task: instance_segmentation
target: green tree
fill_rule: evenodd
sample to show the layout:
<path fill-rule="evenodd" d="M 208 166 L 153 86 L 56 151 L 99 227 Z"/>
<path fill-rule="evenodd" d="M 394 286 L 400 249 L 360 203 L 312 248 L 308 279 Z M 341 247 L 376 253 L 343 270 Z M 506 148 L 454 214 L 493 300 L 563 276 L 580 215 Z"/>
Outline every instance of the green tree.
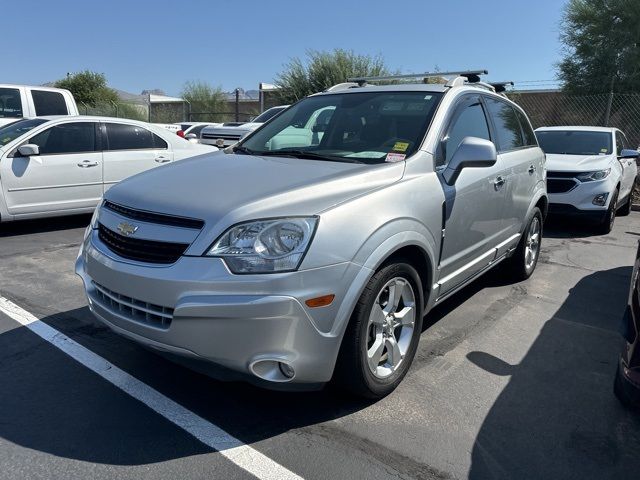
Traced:
<path fill-rule="evenodd" d="M 569 0 L 565 8 L 561 25 L 561 40 L 564 46 L 564 57 L 558 66 L 558 74 L 563 83 L 563 89 L 569 93 L 588 94 L 608 92 L 612 88 L 617 92 L 640 92 L 640 0 Z"/>
<path fill-rule="evenodd" d="M 381 56 L 359 55 L 350 50 L 336 49 L 331 52 L 309 50 L 305 60 L 294 58 L 284 66 L 284 70 L 277 76 L 275 82 L 281 88 L 278 92 L 281 101 L 285 103 L 292 103 L 311 94 L 320 92 L 336 84 L 344 82 L 350 77 L 363 76 L 377 76 L 390 74 Z"/>
<path fill-rule="evenodd" d="M 224 94 L 219 87 L 213 87 L 206 82 L 196 81 L 189 81 L 184 85 L 182 93 L 182 98 L 189 102 L 191 112 L 198 115 L 194 115 L 194 120 L 201 121 L 219 121 L 224 119 L 220 112 L 227 112 L 227 102 Z"/>
<path fill-rule="evenodd" d="M 118 97 L 117 92 L 107 86 L 106 78 L 104 74 L 85 70 L 85 71 L 69 75 L 68 77 L 55 82 L 54 87 L 69 89 L 78 103 L 82 102 L 90 106 L 95 106 L 103 103 L 118 102 Z"/>

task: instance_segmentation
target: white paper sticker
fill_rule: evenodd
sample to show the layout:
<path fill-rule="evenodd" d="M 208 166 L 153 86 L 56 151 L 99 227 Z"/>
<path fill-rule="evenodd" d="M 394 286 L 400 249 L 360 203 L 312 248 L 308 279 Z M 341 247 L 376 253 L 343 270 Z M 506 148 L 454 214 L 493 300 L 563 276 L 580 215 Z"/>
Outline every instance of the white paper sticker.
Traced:
<path fill-rule="evenodd" d="M 404 160 L 406 156 L 405 154 L 395 153 L 392 152 L 387 154 L 385 161 L 388 162 L 393 163 L 397 162 L 402 161 Z"/>

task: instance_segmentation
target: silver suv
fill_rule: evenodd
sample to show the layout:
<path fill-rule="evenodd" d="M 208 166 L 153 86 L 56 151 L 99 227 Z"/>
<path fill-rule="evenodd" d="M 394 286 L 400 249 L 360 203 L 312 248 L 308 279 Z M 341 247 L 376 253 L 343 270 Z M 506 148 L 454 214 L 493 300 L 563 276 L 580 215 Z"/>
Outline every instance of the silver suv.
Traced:
<path fill-rule="evenodd" d="M 111 188 L 93 217 L 77 260 L 76 271 L 83 279 L 91 312 L 113 330 L 176 360 L 218 378 L 243 378 L 270 388 L 314 389 L 332 379 L 359 395 L 375 398 L 391 393 L 408 371 L 421 336 L 423 316 L 433 307 L 501 261 L 516 281 L 529 277 L 536 267 L 547 200 L 544 177 L 544 157 L 524 111 L 478 79 L 478 72 L 468 72 L 444 85 L 414 84 L 370 86 L 364 78 L 303 99 L 224 152 L 200 156 L 139 174 Z"/>

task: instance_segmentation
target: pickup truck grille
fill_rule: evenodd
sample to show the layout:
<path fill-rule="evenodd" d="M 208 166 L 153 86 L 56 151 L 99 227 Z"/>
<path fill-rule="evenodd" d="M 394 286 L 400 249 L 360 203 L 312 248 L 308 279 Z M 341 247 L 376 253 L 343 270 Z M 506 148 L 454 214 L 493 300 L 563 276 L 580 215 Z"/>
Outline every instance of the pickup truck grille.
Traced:
<path fill-rule="evenodd" d="M 241 135 L 220 134 L 210 133 L 203 133 L 201 138 L 213 140 L 221 139 L 229 141 L 229 140 L 233 141 L 237 141 L 240 139 Z"/>
<path fill-rule="evenodd" d="M 113 231 L 99 223 L 98 228 L 98 234 L 100 239 L 107 247 L 107 248 L 121 257 L 142 262 L 161 264 L 170 264 L 176 262 L 187 249 L 189 245 L 185 243 L 178 243 L 147 240 L 128 237 Z"/>
<path fill-rule="evenodd" d="M 91 296 L 93 301 L 109 312 L 122 316 L 132 321 L 163 329 L 168 329 L 172 321 L 174 309 L 153 304 L 138 300 L 115 292 L 93 281 L 94 292 Z"/>

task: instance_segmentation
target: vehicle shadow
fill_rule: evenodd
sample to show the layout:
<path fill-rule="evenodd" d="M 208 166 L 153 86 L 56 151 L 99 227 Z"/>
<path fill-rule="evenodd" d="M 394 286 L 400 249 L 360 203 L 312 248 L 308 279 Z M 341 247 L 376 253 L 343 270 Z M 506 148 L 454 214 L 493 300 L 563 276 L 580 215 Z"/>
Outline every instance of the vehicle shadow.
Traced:
<path fill-rule="evenodd" d="M 28 328 L 20 326 L 0 334 L 0 437 L 23 447 L 65 458 L 103 464 L 120 465 L 142 465 L 207 453 L 210 449 L 173 425 L 40 338 Z M 243 383 L 229 383 L 219 382 L 166 360 L 115 334 L 95 321 L 86 307 L 43 318 L 43 322 L 48 323 L 83 345 L 190 410 L 248 444 L 277 436 L 289 430 L 312 426 L 347 415 L 369 406 L 371 402 L 353 398 L 328 388 L 321 391 L 304 393 L 289 393 L 268 391 Z M 325 429 L 319 425 L 322 436 L 328 435 Z"/>
<path fill-rule="evenodd" d="M 43 219 L 23 220 L 12 222 L 0 223 L 0 238 L 57 231 L 68 230 L 80 228 L 84 228 L 89 225 L 92 216 L 88 214 L 79 215 L 47 218 Z"/>
<path fill-rule="evenodd" d="M 565 217 L 549 215 L 545 221 L 543 236 L 549 238 L 556 238 L 560 239 L 567 238 L 584 238 L 602 235 L 597 232 L 594 224 L 579 218 L 569 216 Z"/>
<path fill-rule="evenodd" d="M 621 341 L 617 331 L 626 303 L 631 267 L 623 267 L 591 274 L 579 281 L 560 308 L 546 323 L 525 357 L 518 365 L 511 365 L 485 352 L 470 352 L 466 357 L 474 366 L 493 375 L 511 378 L 487 414 L 474 443 L 469 479 L 531 479 L 552 478 L 573 479 L 635 479 L 640 468 L 640 416 L 621 407 L 613 394 L 612 387 Z"/>

